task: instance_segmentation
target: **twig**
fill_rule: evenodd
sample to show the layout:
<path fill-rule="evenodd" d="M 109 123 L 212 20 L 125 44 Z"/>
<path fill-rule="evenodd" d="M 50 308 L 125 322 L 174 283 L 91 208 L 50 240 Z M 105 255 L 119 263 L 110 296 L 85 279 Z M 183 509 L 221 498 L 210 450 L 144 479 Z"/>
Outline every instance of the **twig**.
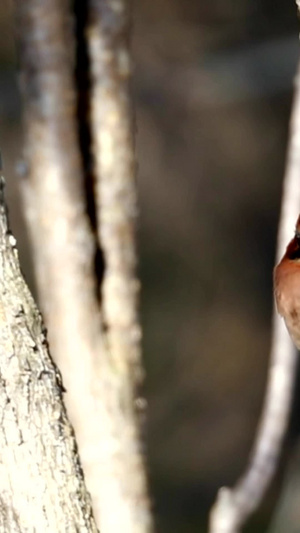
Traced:
<path fill-rule="evenodd" d="M 266 393 L 262 415 L 249 465 L 244 474 L 233 489 L 222 488 L 219 492 L 217 500 L 211 512 L 210 523 L 210 533 L 238 533 L 251 513 L 255 511 L 261 502 L 273 476 L 277 466 L 289 418 L 296 371 L 297 355 L 282 321 L 274 309 L 273 316 L 273 330 L 270 363 Z M 281 256 L 284 248 L 290 239 L 300 207 L 300 65 L 295 80 L 295 91 L 290 130 L 290 139 L 284 180 L 282 202 L 277 245 L 277 261 Z"/>

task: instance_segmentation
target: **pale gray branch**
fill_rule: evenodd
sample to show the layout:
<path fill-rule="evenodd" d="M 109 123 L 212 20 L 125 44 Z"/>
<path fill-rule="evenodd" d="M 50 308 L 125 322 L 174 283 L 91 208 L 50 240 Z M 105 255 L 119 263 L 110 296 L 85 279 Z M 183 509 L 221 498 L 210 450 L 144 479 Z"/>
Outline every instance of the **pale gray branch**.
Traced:
<path fill-rule="evenodd" d="M 0 529 L 1 533 L 24 532 L 49 532 L 60 531 L 96 533 L 97 529 L 93 518 L 90 499 L 85 487 L 73 430 L 67 417 L 62 397 L 62 383 L 60 373 L 49 355 L 46 335 L 41 316 L 25 283 L 20 270 L 15 237 L 9 232 L 3 193 L 4 181 L 1 177 L 0 184 L 0 422 Z"/>
<path fill-rule="evenodd" d="M 16 21 L 21 69 L 21 83 L 24 105 L 25 154 L 28 165 L 28 174 L 23 183 L 27 219 L 32 239 L 39 294 L 48 329 L 52 353 L 62 372 L 67 390 L 66 400 L 69 414 L 75 428 L 88 487 L 92 495 L 95 514 L 97 521 L 100 479 L 99 470 L 102 464 L 99 448 L 101 433 L 101 404 L 98 369 L 102 354 L 101 327 L 97 296 L 98 289 L 94 275 L 95 240 L 90 229 L 86 210 L 82 168 L 77 133 L 76 110 L 76 94 L 74 86 L 74 41 L 69 1 L 62 0 L 16 0 Z"/>
<path fill-rule="evenodd" d="M 26 151 L 29 169 L 26 191 L 27 214 L 33 241 L 39 289 L 49 331 L 51 349 L 62 370 L 67 389 L 67 404 L 76 432 L 89 490 L 92 494 L 94 513 L 102 533 L 148 533 L 152 528 L 143 453 L 140 436 L 137 405 L 143 405 L 143 399 L 136 400 L 136 386 L 141 376 L 140 347 L 140 328 L 137 316 L 137 295 L 139 286 L 135 272 L 135 254 L 134 221 L 136 213 L 136 196 L 130 102 L 128 88 L 129 79 L 128 32 L 128 9 L 123 1 L 90 1 L 90 22 L 87 33 L 92 73 L 92 94 L 91 113 L 97 186 L 98 231 L 105 264 L 101 301 L 104 314 L 101 318 L 93 267 L 95 244 L 88 222 L 84 197 L 82 170 L 78 146 L 73 64 L 74 49 L 68 0 L 16 0 L 25 113 Z"/>
<path fill-rule="evenodd" d="M 113 450 L 106 445 L 105 454 L 106 468 L 103 473 L 105 491 L 101 498 L 100 526 L 106 532 L 146 533 L 152 529 L 143 456 L 141 448 L 138 407 L 144 404 L 143 399 L 134 400 L 142 376 L 140 347 L 141 333 L 138 317 L 137 307 L 139 284 L 136 274 L 135 221 L 137 210 L 134 147 L 131 100 L 129 90 L 131 67 L 128 43 L 129 37 L 129 2 L 125 0 L 91 0 L 87 35 L 89 47 L 92 76 L 92 91 L 91 112 L 93 147 L 95 164 L 98 233 L 105 264 L 104 277 L 101 286 L 102 316 L 106 329 L 106 362 L 103 379 L 113 384 L 114 390 L 103 399 L 110 412 L 110 427 L 103 428 L 102 444 L 115 435 L 117 448 Z M 112 518 L 111 501 L 118 511 Z"/>
<path fill-rule="evenodd" d="M 273 330 L 270 363 L 266 393 L 262 416 L 248 467 L 244 474 L 233 489 L 224 488 L 220 490 L 217 500 L 211 512 L 210 527 L 210 533 L 238 533 L 251 513 L 255 511 L 262 500 L 277 467 L 283 440 L 289 419 L 290 410 L 296 372 L 295 368 L 297 360 L 296 351 L 292 344 L 282 320 L 274 309 L 273 316 Z M 281 212 L 278 235 L 277 252 L 277 261 L 281 257 L 283 250 L 293 234 L 295 224 L 300 208 L 300 65 L 295 80 L 295 94 L 291 120 L 290 137 L 283 191 Z"/>

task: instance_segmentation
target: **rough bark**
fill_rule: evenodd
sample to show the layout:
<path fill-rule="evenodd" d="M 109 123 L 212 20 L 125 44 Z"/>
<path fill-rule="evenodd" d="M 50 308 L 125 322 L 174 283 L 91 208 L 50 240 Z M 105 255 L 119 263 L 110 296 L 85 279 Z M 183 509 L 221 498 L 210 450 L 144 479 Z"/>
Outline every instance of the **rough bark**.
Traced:
<path fill-rule="evenodd" d="M 97 532 L 92 514 L 91 503 L 84 482 L 73 429 L 68 420 L 62 397 L 63 390 L 61 376 L 49 353 L 45 330 L 40 313 L 37 308 L 21 273 L 15 239 L 9 230 L 3 192 L 4 181 L 1 177 L 0 187 L 0 423 L 0 531 L 4 533 L 13 532 L 52 532 L 56 531 L 75 532 Z"/>

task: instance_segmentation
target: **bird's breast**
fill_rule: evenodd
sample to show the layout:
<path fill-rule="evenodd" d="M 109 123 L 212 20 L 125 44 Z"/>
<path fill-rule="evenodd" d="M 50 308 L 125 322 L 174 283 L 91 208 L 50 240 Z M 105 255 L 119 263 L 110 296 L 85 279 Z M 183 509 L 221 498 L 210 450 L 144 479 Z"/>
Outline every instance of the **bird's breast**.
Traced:
<path fill-rule="evenodd" d="M 274 275 L 274 291 L 277 308 L 279 313 L 284 319 L 288 330 L 297 348 L 300 348 L 300 266 L 298 262 L 286 261 L 276 267 Z"/>

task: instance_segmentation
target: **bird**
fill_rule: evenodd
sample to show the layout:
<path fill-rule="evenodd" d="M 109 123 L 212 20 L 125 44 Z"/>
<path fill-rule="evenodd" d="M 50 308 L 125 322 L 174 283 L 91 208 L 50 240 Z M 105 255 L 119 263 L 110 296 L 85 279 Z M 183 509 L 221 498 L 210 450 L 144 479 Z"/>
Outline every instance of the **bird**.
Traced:
<path fill-rule="evenodd" d="M 282 258 L 278 264 L 274 269 L 274 293 L 277 310 L 284 320 L 291 339 L 299 351 L 300 347 L 300 214 L 296 223 L 295 234 L 292 240 L 290 241 Z"/>

